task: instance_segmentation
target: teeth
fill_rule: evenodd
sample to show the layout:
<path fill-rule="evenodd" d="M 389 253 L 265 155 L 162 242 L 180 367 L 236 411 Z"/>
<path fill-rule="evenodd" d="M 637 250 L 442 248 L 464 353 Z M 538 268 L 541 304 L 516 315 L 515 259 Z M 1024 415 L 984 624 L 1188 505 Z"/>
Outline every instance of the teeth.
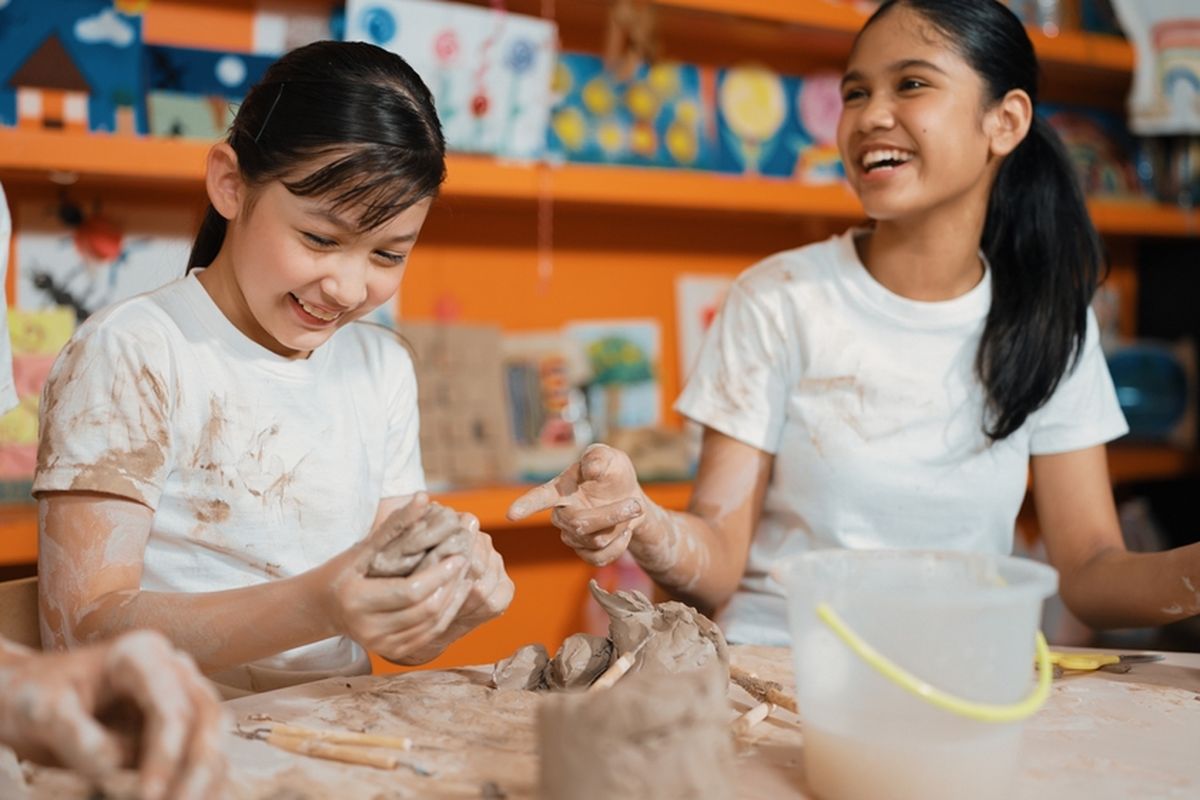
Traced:
<path fill-rule="evenodd" d="M 313 307 L 308 304 L 301 298 L 293 294 L 292 295 L 306 312 L 315 317 L 323 321 L 330 322 L 336 320 L 340 315 L 340 313 L 329 314 Z"/>
<path fill-rule="evenodd" d="M 912 158 L 912 154 L 898 150 L 890 149 L 882 149 L 869 151 L 863 155 L 861 162 L 864 168 L 868 169 L 882 162 L 890 161 L 904 163 L 909 162 Z"/>

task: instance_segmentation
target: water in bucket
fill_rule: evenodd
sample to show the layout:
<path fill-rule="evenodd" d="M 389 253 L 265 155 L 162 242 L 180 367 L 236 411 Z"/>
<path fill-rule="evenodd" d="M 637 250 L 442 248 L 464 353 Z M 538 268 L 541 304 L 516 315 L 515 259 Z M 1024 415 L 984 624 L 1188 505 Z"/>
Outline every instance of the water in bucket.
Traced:
<path fill-rule="evenodd" d="M 1035 638 L 1039 625 L 1042 601 L 1057 589 L 1057 573 L 1045 564 L 1004 556 L 942 552 L 885 550 L 875 551 L 828 550 L 802 554 L 783 563 L 776 574 L 786 588 L 800 711 L 803 722 L 805 767 L 810 788 L 823 800 L 982 800 L 1008 797 L 1019 759 L 1022 721 L 980 721 L 1023 713 L 1014 707 L 992 710 L 990 715 L 972 705 L 1037 707 L 1033 700 Z M 836 613 L 849 631 L 901 669 L 966 703 L 980 718 L 939 707 L 899 686 L 867 663 L 817 613 L 821 604 Z"/>

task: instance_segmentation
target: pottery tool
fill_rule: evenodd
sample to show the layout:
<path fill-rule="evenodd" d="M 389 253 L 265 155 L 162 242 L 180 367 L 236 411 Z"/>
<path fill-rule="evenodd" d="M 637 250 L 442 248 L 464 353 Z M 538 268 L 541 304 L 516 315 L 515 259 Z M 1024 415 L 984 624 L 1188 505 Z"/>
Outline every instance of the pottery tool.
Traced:
<path fill-rule="evenodd" d="M 432 776 L 432 772 L 417 764 L 403 760 L 391 753 L 380 752 L 384 749 L 408 751 L 414 746 L 411 738 L 371 734 L 348 731 L 319 730 L 278 723 L 274 723 L 269 727 L 261 727 L 248 730 L 238 727 L 237 734 L 246 738 L 262 740 L 275 747 L 299 754 L 323 759 L 384 769 L 394 769 L 399 766 L 404 766 L 423 776 Z"/>
<path fill-rule="evenodd" d="M 585 691 L 603 690 L 611 687 L 630 669 L 635 662 L 638 654 L 650 639 L 647 635 L 637 646 L 618 657 Z"/>
<path fill-rule="evenodd" d="M 288 736 L 271 731 L 264 739 L 269 744 L 285 750 L 303 755 L 346 763 L 368 766 L 384 769 L 394 769 L 402 762 L 395 755 L 363 748 L 359 746 L 336 744 L 316 738 Z"/>
<path fill-rule="evenodd" d="M 348 731 L 319 730 L 284 724 L 276 722 L 271 729 L 272 734 L 303 739 L 315 739 L 332 743 L 386 748 L 407 751 L 413 748 L 412 738 L 381 735 Z"/>
<path fill-rule="evenodd" d="M 1102 670 L 1121 673 L 1129 672 L 1132 664 L 1157 662 L 1164 659 L 1163 654 L 1127 654 L 1071 652 L 1050 651 L 1050 662 L 1055 668 L 1056 674 L 1060 671 L 1091 671 Z"/>
<path fill-rule="evenodd" d="M 736 667 L 730 667 L 730 679 L 761 703 L 768 703 L 788 710 L 794 713 L 798 713 L 798 707 L 795 699 L 784 690 L 782 685 L 776 682 L 761 679 L 751 673 Z"/>
<path fill-rule="evenodd" d="M 774 704 L 765 701 L 759 703 L 736 718 L 732 724 L 732 731 L 735 736 L 744 736 L 756 725 L 767 718 L 774 709 Z"/>

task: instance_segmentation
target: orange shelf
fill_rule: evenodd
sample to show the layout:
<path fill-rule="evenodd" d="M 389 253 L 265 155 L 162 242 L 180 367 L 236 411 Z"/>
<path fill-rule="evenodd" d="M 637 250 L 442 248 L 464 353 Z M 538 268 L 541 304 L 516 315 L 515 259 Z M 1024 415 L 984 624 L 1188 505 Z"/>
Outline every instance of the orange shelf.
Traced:
<path fill-rule="evenodd" d="M 1108 446 L 1109 471 L 1114 483 L 1124 483 L 1167 479 L 1200 471 L 1200 453 L 1182 448 L 1150 444 L 1118 443 Z"/>
<path fill-rule="evenodd" d="M 506 520 L 505 513 L 512 502 L 533 485 L 511 485 L 434 493 L 434 499 L 457 510 L 471 512 L 480 518 L 482 529 L 491 533 L 549 527 L 549 513 L 543 513 L 517 523 Z M 36 505 L 32 503 L 17 504 L 0 504 L 0 566 L 33 563 L 37 558 L 37 532 Z M 645 488 L 650 498 L 663 507 L 674 510 L 685 510 L 690 498 L 691 483 L 663 483 L 659 484 L 646 484 Z"/>
<path fill-rule="evenodd" d="M 448 158 L 448 178 L 444 193 L 446 197 L 509 201 L 533 201 L 544 195 L 560 202 L 691 212 L 725 212 L 854 220 L 863 214 L 854 195 L 843 184 L 807 185 L 780 179 L 755 179 L 709 172 L 574 164 L 558 165 L 508 162 L 486 157 L 454 154 Z M 122 136 L 0 129 L 0 179 L 22 181 L 44 181 L 52 171 L 76 172 L 86 184 L 189 189 L 201 184 L 208 143 Z M 1104 233 L 1126 235 L 1193 236 L 1200 232 L 1200 213 L 1148 201 L 1095 200 L 1090 205 L 1098 228 Z"/>

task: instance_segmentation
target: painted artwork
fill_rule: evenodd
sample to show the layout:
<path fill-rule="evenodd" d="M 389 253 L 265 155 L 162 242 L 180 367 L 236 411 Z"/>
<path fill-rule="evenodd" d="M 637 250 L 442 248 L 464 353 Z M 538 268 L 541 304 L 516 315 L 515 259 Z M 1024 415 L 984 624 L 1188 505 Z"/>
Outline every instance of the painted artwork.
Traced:
<path fill-rule="evenodd" d="M 257 55 L 269 55 L 278 56 L 291 50 L 316 41 L 342 38 L 344 18 L 341 7 L 329 8 L 330 4 L 320 1 L 304 3 L 293 0 L 256 0 L 255 5 L 252 52 Z"/>
<path fill-rule="evenodd" d="M 660 339 L 659 323 L 655 320 L 615 320 L 611 321 L 582 321 L 568 324 L 563 332 L 582 346 L 591 369 L 591 375 L 586 385 L 586 391 L 589 414 L 596 437 L 602 440 L 619 429 L 640 428 L 659 424 L 661 411 L 661 391 L 659 379 Z"/>
<path fill-rule="evenodd" d="M 346 7 L 345 39 L 370 42 L 403 56 L 432 90 L 449 149 L 517 158 L 536 158 L 542 155 L 549 109 L 551 77 L 557 56 L 557 27 L 549 21 L 498 10 L 432 0 L 349 0 Z"/>
<path fill-rule="evenodd" d="M 1095 109 L 1044 104 L 1038 110 L 1056 131 L 1065 144 L 1086 194 L 1097 196 L 1134 198 L 1145 195 L 1134 163 L 1134 140 L 1118 115 Z"/>
<path fill-rule="evenodd" d="M 701 70 L 692 65 L 667 62 L 640 66 L 629 81 L 619 81 L 605 69 L 602 58 L 588 54 L 563 53 L 556 66 L 553 87 L 555 103 L 550 113 L 547 148 L 550 159 L 580 162 L 701 169 L 712 164 L 711 110 L 703 102 Z"/>
<path fill-rule="evenodd" d="M 794 179 L 809 183 L 826 183 L 840 180 L 844 175 L 836 145 L 836 129 L 841 110 L 840 76 L 830 73 L 802 77 L 782 76 L 762 66 L 737 66 L 718 70 L 715 89 L 716 98 L 717 150 L 715 166 L 719 171 Z"/>
<path fill-rule="evenodd" d="M 1200 23 L 1195 0 L 1160 0 L 1151 4 L 1140 0 L 1113 0 L 1114 9 L 1136 52 L 1136 61 L 1132 88 L 1128 103 L 1130 127 L 1137 134 L 1146 136 L 1200 133 Z"/>
<path fill-rule="evenodd" d="M 183 275 L 191 244 L 194 221 L 190 212 L 173 207 L 91 202 L 79 203 L 63 200 L 57 203 L 26 202 L 18 208 L 15 259 L 17 283 L 15 305 L 24 310 L 37 310 L 60 306 L 71 308 L 79 321 L 109 304 L 155 288 Z"/>
<path fill-rule="evenodd" d="M 697 361 L 705 335 L 721 306 L 735 276 L 731 275 L 680 275 L 676 280 L 676 315 L 678 330 L 680 376 L 685 381 Z"/>
<path fill-rule="evenodd" d="M 12 370 L 18 405 L 0 418 L 0 501 L 28 499 L 28 485 L 34 474 L 38 441 L 38 414 L 41 390 L 60 349 L 67 343 L 75 328 L 76 318 L 72 309 L 56 307 L 38 311 L 9 310 L 7 324 L 12 346 Z"/>
<path fill-rule="evenodd" d="M 141 81 L 142 21 L 137 4 L 98 0 L 6 0 L 0 3 L 0 124 L 32 129 L 132 133 L 146 131 L 144 116 L 138 109 L 144 92 Z"/>
<path fill-rule="evenodd" d="M 150 132 L 156 136 L 194 138 L 212 140 L 222 137 L 233 119 L 236 104 L 262 76 L 276 57 L 271 56 L 149 45 L 144 46 L 144 60 L 147 114 Z"/>

